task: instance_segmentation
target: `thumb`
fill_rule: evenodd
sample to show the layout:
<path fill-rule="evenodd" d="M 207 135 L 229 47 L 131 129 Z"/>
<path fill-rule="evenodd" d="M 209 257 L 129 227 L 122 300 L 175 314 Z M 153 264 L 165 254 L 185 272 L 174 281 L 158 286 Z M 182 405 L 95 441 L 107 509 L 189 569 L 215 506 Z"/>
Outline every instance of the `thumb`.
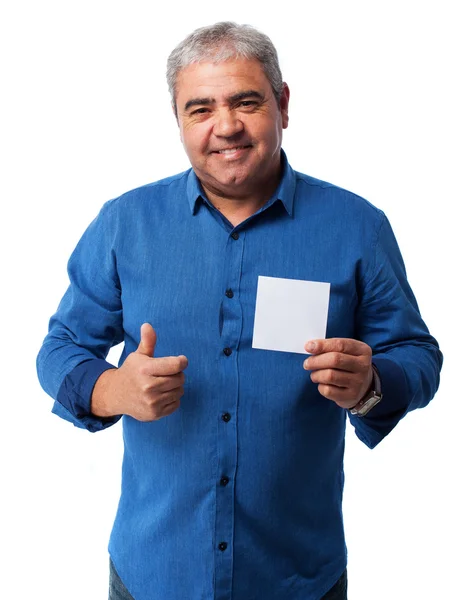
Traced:
<path fill-rule="evenodd" d="M 148 323 L 144 323 L 141 327 L 141 338 L 140 343 L 136 351 L 140 354 L 143 354 L 149 357 L 153 358 L 157 339 L 156 333 L 152 326 Z"/>

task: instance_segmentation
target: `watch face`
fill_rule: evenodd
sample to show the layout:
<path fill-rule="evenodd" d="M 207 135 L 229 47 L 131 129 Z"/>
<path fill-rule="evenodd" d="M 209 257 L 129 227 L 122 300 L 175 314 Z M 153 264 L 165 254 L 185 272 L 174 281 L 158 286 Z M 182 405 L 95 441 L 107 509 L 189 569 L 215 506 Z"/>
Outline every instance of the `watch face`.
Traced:
<path fill-rule="evenodd" d="M 381 395 L 374 392 L 371 397 L 367 400 L 361 408 L 359 412 L 359 413 L 364 415 L 368 413 L 375 405 L 379 403 L 382 397 Z"/>
<path fill-rule="evenodd" d="M 361 416 L 365 416 L 374 406 L 380 402 L 382 398 L 382 394 L 376 393 L 378 392 L 373 391 L 370 396 L 365 400 L 363 400 L 359 403 L 354 408 L 350 410 L 351 414 Z"/>

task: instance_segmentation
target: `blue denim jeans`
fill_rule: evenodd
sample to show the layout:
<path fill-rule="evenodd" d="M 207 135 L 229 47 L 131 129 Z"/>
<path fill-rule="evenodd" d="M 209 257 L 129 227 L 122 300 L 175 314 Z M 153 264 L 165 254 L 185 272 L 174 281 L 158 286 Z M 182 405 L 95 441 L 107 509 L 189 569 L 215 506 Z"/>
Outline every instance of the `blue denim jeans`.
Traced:
<path fill-rule="evenodd" d="M 110 560 L 109 592 L 108 600 L 133 600 L 133 598 L 130 594 L 117 573 L 113 564 L 112 560 Z"/>
<path fill-rule="evenodd" d="M 111 560 L 110 561 L 109 595 L 108 600 L 133 600 L 133 598 L 128 591 L 118 575 Z M 331 590 L 323 596 L 322 600 L 347 600 L 347 571 L 345 570 L 341 577 Z"/>
<path fill-rule="evenodd" d="M 347 570 L 345 570 L 335 585 L 323 596 L 322 600 L 347 600 Z"/>

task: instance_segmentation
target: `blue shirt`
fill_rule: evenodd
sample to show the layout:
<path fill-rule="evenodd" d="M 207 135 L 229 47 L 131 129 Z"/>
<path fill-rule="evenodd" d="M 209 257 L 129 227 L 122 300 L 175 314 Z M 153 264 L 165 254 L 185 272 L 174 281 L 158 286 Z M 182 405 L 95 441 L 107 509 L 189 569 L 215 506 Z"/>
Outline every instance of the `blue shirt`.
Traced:
<path fill-rule="evenodd" d="M 141 323 L 150 321 L 158 335 L 155 357 L 186 355 L 189 361 L 181 406 L 174 414 L 154 422 L 140 422 L 126 415 L 122 418 L 124 445 L 121 497 L 109 545 L 110 555 L 122 580 L 136 600 L 318 600 L 336 582 L 347 564 L 342 514 L 344 436 L 347 411 L 321 396 L 303 366 L 304 355 L 251 348 L 257 285 L 259 275 L 332 283 L 326 336 L 361 339 L 373 348 L 373 361 L 380 373 L 384 398 L 364 419 L 348 415 L 359 438 L 371 448 L 378 444 L 408 411 L 426 405 L 436 392 L 442 359 L 437 345 L 420 316 L 391 227 L 384 214 L 359 196 L 291 169 L 283 153 L 283 176 L 275 195 L 255 214 L 234 228 L 210 203 L 192 170 L 129 192 L 105 204 L 78 244 L 69 261 L 70 285 L 53 317 L 38 359 L 38 374 L 43 387 L 55 400 L 54 413 L 93 432 L 111 425 L 120 418 L 100 419 L 90 414 L 90 398 L 95 381 L 111 365 L 104 360 L 111 346 L 125 342 L 119 365 L 138 347 Z"/>

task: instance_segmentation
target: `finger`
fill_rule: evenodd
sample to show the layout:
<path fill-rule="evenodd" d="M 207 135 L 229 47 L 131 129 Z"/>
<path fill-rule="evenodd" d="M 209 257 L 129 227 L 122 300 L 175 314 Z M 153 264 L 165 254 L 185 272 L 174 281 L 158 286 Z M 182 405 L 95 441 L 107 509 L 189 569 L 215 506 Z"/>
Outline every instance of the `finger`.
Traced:
<path fill-rule="evenodd" d="M 136 352 L 147 356 L 153 358 L 157 339 L 156 333 L 152 326 L 148 323 L 144 323 L 141 327 L 140 332 L 140 342 Z"/>
<path fill-rule="evenodd" d="M 335 402 L 339 401 L 343 402 L 348 400 L 349 393 L 347 392 L 346 388 L 342 388 L 338 386 L 334 386 L 329 384 L 319 384 L 318 389 L 319 393 L 324 397 Z"/>
<path fill-rule="evenodd" d="M 335 352 L 357 356 L 366 355 L 372 355 L 372 350 L 368 345 L 361 341 L 349 338 L 330 338 L 326 339 L 311 340 L 304 345 L 306 351 L 316 355 L 331 352 Z"/>
<path fill-rule="evenodd" d="M 160 394 L 166 392 L 170 392 L 178 389 L 183 387 L 185 381 L 185 377 L 184 373 L 176 373 L 178 374 L 167 376 L 149 376 L 145 385 L 144 386 L 144 391 L 148 393 L 155 393 Z"/>
<path fill-rule="evenodd" d="M 305 359 L 303 365 L 305 370 L 335 369 L 354 373 L 366 369 L 370 361 L 370 357 L 364 356 L 357 357 L 352 355 L 335 352 L 329 352 L 324 354 L 314 355 Z"/>
<path fill-rule="evenodd" d="M 151 410 L 155 411 L 155 414 L 159 414 L 163 409 L 167 405 L 180 400 L 184 394 L 184 387 L 180 387 L 173 390 L 166 392 L 161 392 L 157 394 L 157 396 L 146 395 L 143 399 L 143 403 Z"/>
<path fill-rule="evenodd" d="M 160 418 L 168 416 L 173 413 L 180 408 L 180 399 L 179 399 L 165 405 L 161 410 L 160 414 Z"/>
<path fill-rule="evenodd" d="M 166 400 L 166 404 L 159 403 L 157 406 L 153 406 L 139 415 L 132 415 L 138 420 L 145 422 L 149 422 L 157 420 L 169 415 L 176 411 L 180 406 L 180 399 L 176 398 L 172 396 L 170 400 Z"/>
<path fill-rule="evenodd" d="M 319 393 L 324 397 L 335 402 L 338 405 L 343 408 L 350 408 L 356 405 L 357 401 L 353 391 L 346 388 L 325 384 L 319 384 L 318 389 Z"/>
<path fill-rule="evenodd" d="M 181 373 L 188 365 L 188 359 L 184 356 L 179 356 L 177 357 L 165 357 L 155 358 L 151 361 L 147 361 L 147 364 L 144 365 L 141 372 L 154 377 L 162 377 L 175 375 Z"/>
<path fill-rule="evenodd" d="M 322 370 L 314 371 L 310 374 L 311 381 L 318 384 L 331 385 L 343 388 L 357 388 L 359 384 L 355 377 L 344 371 L 340 371 L 332 369 L 326 369 Z"/>
<path fill-rule="evenodd" d="M 179 388 L 178 390 L 167 392 L 161 395 L 158 400 L 158 409 L 160 413 L 166 410 L 167 407 L 175 403 L 180 403 L 181 399 L 184 394 L 183 388 Z"/>

